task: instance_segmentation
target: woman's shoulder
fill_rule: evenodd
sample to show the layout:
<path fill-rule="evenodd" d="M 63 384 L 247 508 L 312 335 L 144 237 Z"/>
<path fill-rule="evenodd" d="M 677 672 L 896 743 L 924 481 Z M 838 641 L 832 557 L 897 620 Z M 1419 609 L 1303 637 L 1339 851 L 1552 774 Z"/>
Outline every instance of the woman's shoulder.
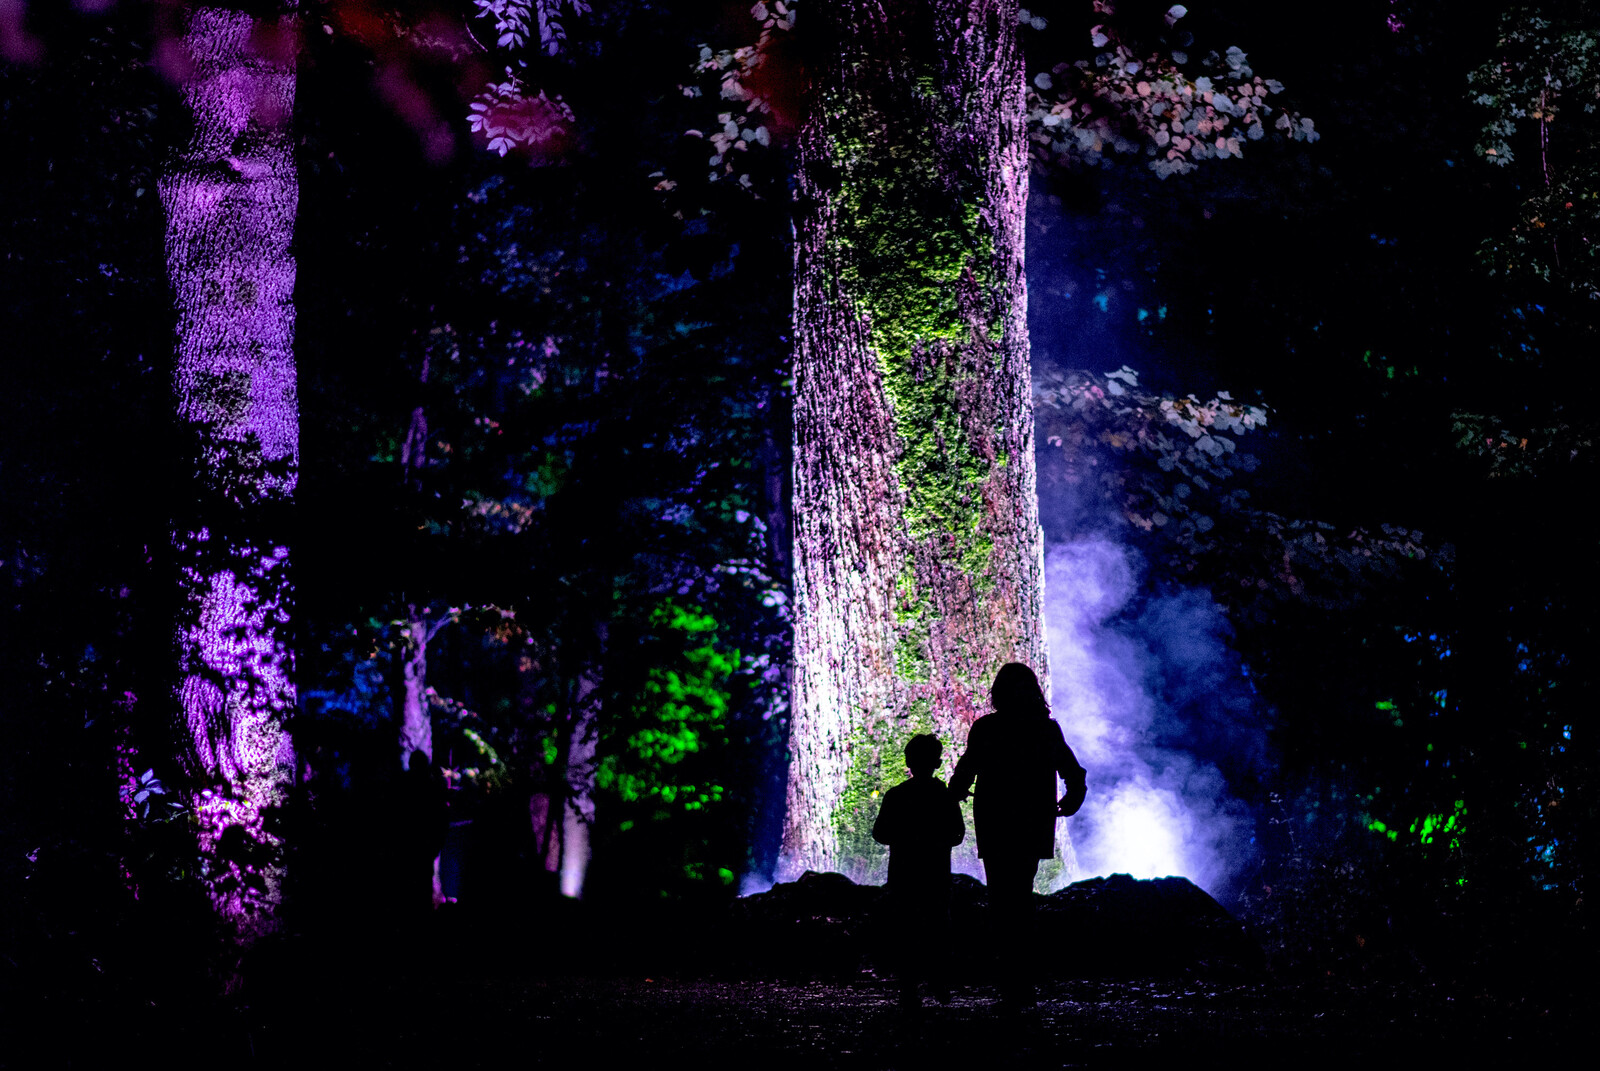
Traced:
<path fill-rule="evenodd" d="M 1045 717 L 1035 724 L 1040 746 L 1049 749 L 1049 754 L 1053 754 L 1066 747 L 1064 733 L 1059 723 L 1052 717 Z"/>
<path fill-rule="evenodd" d="M 968 747 L 974 738 L 981 737 L 992 733 L 1001 722 L 993 712 L 981 716 L 974 721 L 968 731 Z"/>

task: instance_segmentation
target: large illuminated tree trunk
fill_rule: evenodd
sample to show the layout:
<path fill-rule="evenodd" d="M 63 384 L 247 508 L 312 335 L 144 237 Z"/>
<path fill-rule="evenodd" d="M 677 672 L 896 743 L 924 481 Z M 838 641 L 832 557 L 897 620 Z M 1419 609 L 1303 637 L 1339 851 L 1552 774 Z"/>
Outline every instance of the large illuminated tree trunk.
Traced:
<path fill-rule="evenodd" d="M 293 352 L 295 263 L 291 249 L 298 195 L 290 130 L 295 88 L 291 4 L 282 4 L 276 19 L 197 4 L 186 10 L 176 63 L 191 124 L 187 144 L 173 155 L 159 188 L 166 215 L 166 257 L 177 310 L 174 386 L 177 414 L 191 444 L 192 492 L 173 529 L 181 596 L 177 637 L 180 661 L 179 714 L 198 786 L 194 800 L 206 880 L 215 908 L 241 944 L 274 929 L 281 892 L 282 848 L 269 826 L 271 810 L 282 803 L 292 775 L 292 751 L 285 720 L 296 705 L 288 627 L 291 602 L 286 516 L 297 481 L 298 423 Z"/>
<path fill-rule="evenodd" d="M 800 131 L 795 323 L 795 688 L 790 771 L 780 881 L 808 868 L 838 870 L 859 880 L 882 877 L 882 855 L 869 836 L 877 792 L 905 776 L 900 748 L 913 732 L 936 731 L 950 753 L 960 748 L 998 667 L 1012 659 L 1045 670 L 1042 613 L 1042 537 L 1037 519 L 1023 260 L 1027 167 L 1023 120 L 1024 87 L 1014 0 L 836 0 L 806 8 L 807 53 L 814 58 L 809 112 Z"/>

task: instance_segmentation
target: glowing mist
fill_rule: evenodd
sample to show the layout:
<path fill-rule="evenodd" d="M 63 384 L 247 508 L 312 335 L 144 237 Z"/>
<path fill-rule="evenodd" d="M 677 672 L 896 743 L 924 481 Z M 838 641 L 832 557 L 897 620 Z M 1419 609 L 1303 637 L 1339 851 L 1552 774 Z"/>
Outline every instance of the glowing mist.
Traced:
<path fill-rule="evenodd" d="M 1217 705 L 1188 703 L 1173 695 L 1172 678 L 1202 686 L 1236 671 L 1237 660 L 1225 642 L 1231 633 L 1221 611 L 1205 592 L 1189 589 L 1176 595 L 1138 599 L 1142 563 L 1135 551 L 1097 536 L 1051 547 L 1046 560 L 1046 623 L 1051 662 L 1052 711 L 1089 775 L 1089 799 L 1070 825 L 1077 860 L 1064 882 L 1124 872 L 1138 878 L 1183 876 L 1217 896 L 1230 886 L 1252 854 L 1252 820 L 1247 807 L 1229 794 L 1225 779 L 1201 748 L 1187 746 L 1198 739 L 1221 741 L 1220 746 L 1264 754 L 1264 730 L 1245 719 L 1211 716 Z M 1189 723 L 1197 718 L 1216 723 L 1198 727 Z"/>

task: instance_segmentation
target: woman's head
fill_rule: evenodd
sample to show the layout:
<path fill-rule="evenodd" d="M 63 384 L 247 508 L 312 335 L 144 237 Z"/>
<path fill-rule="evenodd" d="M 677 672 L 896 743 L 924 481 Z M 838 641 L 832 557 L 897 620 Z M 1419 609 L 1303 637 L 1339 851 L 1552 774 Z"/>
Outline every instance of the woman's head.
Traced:
<path fill-rule="evenodd" d="M 1027 665 L 1013 662 L 1005 664 L 999 671 L 991 688 L 991 700 L 994 710 L 1000 713 L 1032 717 L 1049 717 L 1049 709 L 1036 675 Z"/>

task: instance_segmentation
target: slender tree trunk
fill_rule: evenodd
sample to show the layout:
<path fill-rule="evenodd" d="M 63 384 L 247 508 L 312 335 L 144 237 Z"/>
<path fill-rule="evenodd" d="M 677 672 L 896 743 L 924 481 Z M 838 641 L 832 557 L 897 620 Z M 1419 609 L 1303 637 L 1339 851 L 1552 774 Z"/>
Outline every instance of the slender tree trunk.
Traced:
<path fill-rule="evenodd" d="M 595 815 L 595 800 L 602 700 L 601 686 L 607 637 L 605 625 L 601 623 L 593 626 L 591 643 L 585 646 L 583 667 L 575 682 L 570 710 L 570 735 L 566 752 L 566 778 L 567 794 L 562 821 L 560 864 L 560 885 L 563 896 L 582 897 L 591 855 L 590 835 Z"/>
<path fill-rule="evenodd" d="M 216 909 L 242 944 L 275 928 L 282 880 L 282 845 L 269 827 L 269 811 L 281 805 L 292 779 L 293 753 L 285 722 L 296 702 L 289 632 L 292 590 L 288 574 L 287 516 L 297 481 L 298 422 L 293 351 L 295 261 L 291 250 L 298 194 L 290 128 L 295 90 L 293 5 L 283 4 L 273 19 L 197 4 L 185 12 L 181 37 L 182 97 L 192 123 L 187 144 L 174 154 L 159 187 L 166 214 L 166 258 L 177 311 L 174 387 L 177 415 L 188 436 L 193 489 L 173 528 L 181 598 L 177 631 L 180 719 L 198 789 L 194 801 L 208 888 Z"/>
<path fill-rule="evenodd" d="M 420 751 L 432 762 L 433 742 L 431 727 L 431 713 L 426 696 L 427 652 L 431 635 L 428 622 L 414 603 L 407 603 L 405 625 L 397 653 L 400 663 L 398 705 L 400 763 L 402 770 L 409 770 L 413 751 Z"/>
<path fill-rule="evenodd" d="M 596 784 L 600 702 L 598 665 L 578 680 L 573 707 L 572 735 L 567 758 L 568 795 L 564 809 L 560 859 L 560 887 L 563 895 L 576 898 L 582 896 L 591 855 L 590 834 L 594 819 L 594 796 Z"/>
<path fill-rule="evenodd" d="M 428 644 L 441 626 L 430 624 L 415 602 L 406 602 L 405 623 L 396 655 L 398 661 L 397 718 L 401 769 L 410 772 L 413 753 L 419 751 L 435 766 L 430 704 L 427 698 Z M 426 458 L 428 428 L 425 405 L 420 402 L 413 409 L 401 447 L 402 487 L 420 500 L 423 489 L 422 471 Z M 435 855 L 431 870 L 432 902 L 436 907 L 446 901 L 442 885 L 442 855 Z M 419 393 L 426 391 L 430 372 L 429 355 L 424 351 L 419 372 Z"/>
<path fill-rule="evenodd" d="M 432 633 L 428 622 L 414 601 L 405 604 L 405 621 L 396 655 L 399 663 L 399 678 L 396 696 L 398 708 L 400 763 L 403 770 L 409 770 L 411 752 L 421 750 L 431 762 L 433 755 L 431 712 L 426 698 L 427 652 Z M 422 491 L 422 471 L 425 460 L 428 431 L 425 406 L 419 403 L 413 410 L 401 447 L 402 487 L 420 500 Z M 419 389 L 426 390 L 429 373 L 429 359 L 425 352 L 419 374 Z"/>
<path fill-rule="evenodd" d="M 800 131 L 795 314 L 795 690 L 786 824 L 778 877 L 789 880 L 805 869 L 838 870 L 859 880 L 882 877 L 881 851 L 869 840 L 877 793 L 905 775 L 900 749 L 913 732 L 937 732 L 950 753 L 964 745 L 967 726 L 987 708 L 986 690 L 1001 664 L 1015 660 L 1045 671 L 1042 613 L 1042 537 L 1037 516 L 1023 262 L 1027 167 L 1015 0 L 836 0 L 807 13 L 808 54 L 814 57 L 809 111 Z"/>
<path fill-rule="evenodd" d="M 590 643 L 566 645 L 572 661 L 563 663 L 563 675 L 576 669 L 565 685 L 567 696 L 556 730 L 554 761 L 544 770 L 545 788 L 530 795 L 529 807 L 536 854 L 562 895 L 579 899 L 583 894 L 591 855 L 591 831 L 595 815 L 595 798 L 603 694 L 601 688 L 607 630 L 603 623 L 594 627 Z"/>
<path fill-rule="evenodd" d="M 404 629 L 396 653 L 399 680 L 396 696 L 400 766 L 403 771 L 410 771 L 414 753 L 421 752 L 426 762 L 435 767 L 430 705 L 427 696 L 427 660 L 429 643 L 438 630 L 439 624 L 431 624 L 414 603 L 407 603 Z M 445 902 L 442 881 L 442 855 L 435 854 L 431 868 L 431 901 L 436 906 Z"/>
<path fill-rule="evenodd" d="M 775 580 L 789 580 L 793 543 L 793 533 L 789 514 L 791 498 L 787 485 L 791 474 L 780 449 L 775 427 L 780 418 L 786 428 L 793 418 L 787 413 L 782 419 L 771 413 L 776 403 L 772 392 L 768 394 L 767 407 L 768 415 L 763 424 L 763 439 L 760 451 L 760 458 L 765 508 L 766 542 L 775 570 Z"/>

